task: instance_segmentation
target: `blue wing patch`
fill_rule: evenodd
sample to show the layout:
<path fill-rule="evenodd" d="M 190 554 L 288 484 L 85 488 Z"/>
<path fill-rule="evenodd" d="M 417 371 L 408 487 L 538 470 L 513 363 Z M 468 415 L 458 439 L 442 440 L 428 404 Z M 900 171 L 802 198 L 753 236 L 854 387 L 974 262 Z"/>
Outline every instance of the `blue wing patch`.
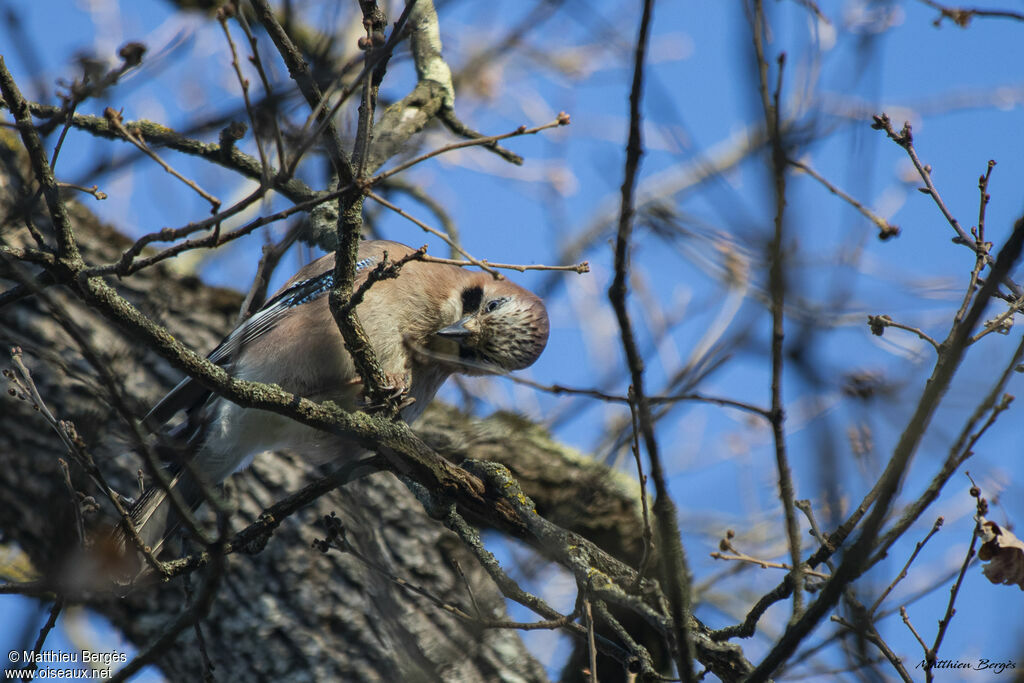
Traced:
<path fill-rule="evenodd" d="M 329 270 L 319 275 L 296 283 L 269 300 L 265 305 L 228 336 L 209 356 L 210 360 L 217 363 L 226 362 L 241 347 L 253 341 L 274 326 L 287 310 L 313 301 L 330 291 L 334 284 L 333 270 Z M 376 263 L 376 258 L 368 257 L 356 262 L 356 273 L 362 272 Z"/>
<path fill-rule="evenodd" d="M 334 286 L 333 271 L 329 270 L 321 275 L 296 283 L 266 303 L 260 311 L 253 315 L 254 319 L 260 312 L 267 311 L 276 307 L 289 308 L 309 303 L 329 291 Z M 376 259 L 368 257 L 356 262 L 356 273 L 362 272 L 374 264 Z"/>
<path fill-rule="evenodd" d="M 334 283 L 333 272 L 329 271 L 317 277 L 298 283 L 288 290 L 273 304 L 288 308 L 298 306 L 314 300 L 331 289 Z"/>
<path fill-rule="evenodd" d="M 210 361 L 223 366 L 230 364 L 241 349 L 270 330 L 290 309 L 313 301 L 330 291 L 334 284 L 333 269 L 319 275 L 296 283 L 266 302 L 263 307 L 229 334 L 207 357 Z M 152 409 L 145 419 L 152 430 L 169 420 L 180 410 L 190 411 L 203 403 L 211 393 L 190 378 L 186 378 Z M 362 272 L 375 264 L 378 259 L 367 257 L 356 262 L 356 273 Z"/>

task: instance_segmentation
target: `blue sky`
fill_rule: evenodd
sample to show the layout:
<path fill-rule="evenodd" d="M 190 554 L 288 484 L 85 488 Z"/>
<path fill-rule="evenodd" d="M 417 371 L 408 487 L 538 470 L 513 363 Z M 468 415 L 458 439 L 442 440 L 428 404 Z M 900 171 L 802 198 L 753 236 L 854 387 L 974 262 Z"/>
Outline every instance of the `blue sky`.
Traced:
<path fill-rule="evenodd" d="M 868 222 L 806 175 L 790 176 L 787 229 L 792 237 L 792 295 L 831 324 L 813 339 L 818 381 L 791 369 L 784 387 L 797 495 L 819 501 L 824 443 L 834 444 L 848 506 L 860 500 L 906 422 L 933 361 L 928 348 L 910 334 L 891 329 L 882 339 L 869 334 L 865 316 L 880 313 L 941 336 L 963 290 L 974 255 L 951 242 L 952 230 L 918 185 L 904 151 L 869 127 L 871 113 L 888 111 L 897 126 L 912 121 L 916 146 L 949 208 L 966 227 L 978 222 L 978 178 L 990 158 L 998 161 L 989 188 L 988 239 L 1000 243 L 1024 208 L 1022 115 L 1024 47 L 1020 22 L 976 19 L 968 29 L 931 25 L 936 13 L 920 3 L 820 2 L 831 24 L 816 21 L 798 2 L 772 2 L 770 56 L 786 51 L 783 108 L 817 137 L 800 158 L 903 229 L 900 238 L 880 243 Z M 600 220 L 614 220 L 622 171 L 631 49 L 638 21 L 633 3 L 572 3 L 526 40 L 538 58 L 507 60 L 458 93 L 457 110 L 475 128 L 492 134 L 546 122 L 563 109 L 572 115 L 572 126 L 506 143 L 528 161 L 516 168 L 479 149 L 428 161 L 407 175 L 443 203 L 459 225 L 466 248 L 477 257 L 519 263 L 558 263 L 561 245 Z M 699 390 L 765 405 L 768 399 L 768 317 L 756 299 L 757 273 L 743 296 L 725 288 L 715 275 L 725 253 L 757 263 L 770 230 L 773 207 L 762 160 L 755 158 L 684 195 L 670 193 L 661 199 L 688 232 L 672 242 L 640 227 L 632 258 L 637 274 L 631 310 L 642 344 L 660 342 L 647 362 L 649 387 L 658 392 L 720 321 L 728 323 L 723 337 L 748 329 L 746 340 Z M 173 126 L 235 107 L 237 89 L 218 24 L 196 14 L 182 17 L 160 2 L 48 0 L 19 7 L 27 37 L 47 36 L 41 71 L 34 73 L 6 35 L 0 51 L 27 94 L 35 76 L 51 100 L 55 81 L 73 77 L 73 56 L 85 50 L 109 56 L 126 40 L 141 40 L 151 48 L 143 68 L 82 112 L 123 107 L 125 119 L 148 118 Z M 748 25 L 736 2 L 658 3 L 644 109 L 646 143 L 639 192 L 654 191 L 696 164 L 714 162 L 759 122 Z M 727 527 L 750 533 L 751 552 L 769 547 L 759 528 L 781 529 L 770 442 L 764 429 L 732 410 L 686 404 L 658 425 L 686 542 L 698 581 L 724 569 L 708 557 Z M 587 275 L 515 274 L 514 280 L 537 290 L 554 284 L 547 301 L 553 324 L 549 348 L 527 375 L 537 381 L 584 387 L 604 380 L 606 390 L 626 393 L 616 329 L 604 295 L 612 274 L 609 232 L 585 251 L 593 271 Z M 209 211 L 202 200 L 149 164 L 128 175 L 104 177 L 105 202 L 82 201 L 106 219 L 134 236 L 199 218 Z M 918 454 L 903 491 L 909 501 L 923 488 L 958 431 L 1017 343 L 1017 334 L 989 336 L 969 354 Z M 1019 655 L 1022 618 L 1011 609 L 992 614 L 986 605 L 1017 598 L 1016 589 L 991 585 L 972 567 L 942 652 L 950 658 L 1004 660 Z M 865 585 L 883 588 L 940 513 L 948 523 L 926 549 L 893 604 L 961 561 L 973 525 L 966 478 L 960 475 Z M 550 396 L 502 381 L 473 385 L 489 399 L 479 409 L 512 408 L 538 418 L 558 414 L 557 437 L 599 458 L 615 457 L 600 434 L 623 414 L 620 407 Z M 1011 410 L 982 442 L 969 468 L 989 496 L 1003 493 L 991 516 L 1000 522 L 1022 517 L 1019 417 Z M 532 10 L 532 3 L 441 4 L 442 35 L 448 59 L 456 68 Z M 264 237 L 258 234 L 204 259 L 199 269 L 209 283 L 248 287 Z M 72 131 L 60 159 L 64 179 L 83 179 L 99 158 L 128 156 L 129 148 Z M 842 377 L 855 372 L 883 375 L 895 384 L 895 399 L 882 410 L 859 406 L 841 396 Z M 222 199 L 239 198 L 247 187 L 219 168 L 171 156 L 170 161 Z M 445 254 L 443 246 L 396 215 L 378 216 L 385 236 Z M 944 588 L 908 608 L 929 642 L 949 594 Z M 922 653 L 898 618 L 888 618 L 880 628 L 897 653 L 914 662 Z M 844 434 L 851 425 L 869 426 L 878 452 L 874 460 L 853 458 Z M 401 97 L 413 78 L 408 60 L 395 59 L 383 95 Z M 781 575 L 767 571 L 742 575 L 752 595 L 775 584 Z M 700 614 L 712 626 L 727 625 L 736 617 L 705 605 Z M 31 615 L 32 602 L 4 596 L 4 613 Z M 336 20 L 334 3 L 309 3 L 324 25 Z M 16 642 L 23 620 L 9 619 L 0 642 Z M 743 644 L 752 660 L 771 643 L 760 636 Z M 428 211 L 404 197 L 400 205 L 436 226 Z M 278 77 L 286 73 L 263 40 L 263 56 Z M 278 270 L 278 283 L 300 264 L 298 253 Z M 671 332 L 659 338 L 658 310 L 672 320 Z M 767 613 L 768 624 L 785 621 L 782 604 Z M 433 130 L 426 149 L 444 144 L 449 136 Z M 231 94 L 230 102 L 208 97 L 210 90 Z M 276 198 L 259 208 L 266 212 L 283 204 Z M 317 186 L 317 168 L 305 176 Z M 1007 391 L 1020 392 L 1019 376 Z"/>

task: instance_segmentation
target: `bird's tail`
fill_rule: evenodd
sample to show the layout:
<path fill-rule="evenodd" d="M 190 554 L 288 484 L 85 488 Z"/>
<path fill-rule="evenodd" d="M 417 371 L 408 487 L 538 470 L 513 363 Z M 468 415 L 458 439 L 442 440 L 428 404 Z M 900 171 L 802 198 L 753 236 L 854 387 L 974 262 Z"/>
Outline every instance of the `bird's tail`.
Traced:
<path fill-rule="evenodd" d="M 158 484 L 148 488 L 135 502 L 128 511 L 130 519 L 144 547 L 148 547 L 155 558 L 168 538 L 179 529 L 182 523 L 181 513 L 164 488 Z M 169 476 L 169 489 L 173 491 L 181 504 L 181 508 L 190 513 L 199 507 L 204 498 L 201 488 L 187 468 L 176 471 L 165 470 Z M 131 536 L 126 530 L 123 522 L 119 522 L 113 534 L 113 543 L 127 557 L 135 557 L 136 561 L 133 567 L 136 571 L 142 568 L 142 559 L 135 550 L 136 546 Z"/>

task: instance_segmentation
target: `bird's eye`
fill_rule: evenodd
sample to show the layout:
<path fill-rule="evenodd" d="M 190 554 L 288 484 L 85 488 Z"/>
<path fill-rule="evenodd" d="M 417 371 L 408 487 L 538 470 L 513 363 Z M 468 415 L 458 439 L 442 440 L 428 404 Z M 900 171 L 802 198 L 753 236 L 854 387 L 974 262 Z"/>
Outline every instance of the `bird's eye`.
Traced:
<path fill-rule="evenodd" d="M 505 303 L 506 299 L 501 298 L 499 299 L 494 299 L 488 302 L 485 306 L 485 312 L 490 313 L 498 309 L 501 305 Z"/>

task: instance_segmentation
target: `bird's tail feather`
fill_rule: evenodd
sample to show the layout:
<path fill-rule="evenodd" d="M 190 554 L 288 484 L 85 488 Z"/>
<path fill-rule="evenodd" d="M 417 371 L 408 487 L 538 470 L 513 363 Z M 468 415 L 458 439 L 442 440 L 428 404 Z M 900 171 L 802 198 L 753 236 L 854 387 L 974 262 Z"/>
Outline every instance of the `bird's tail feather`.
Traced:
<path fill-rule="evenodd" d="M 182 523 L 181 515 L 164 488 L 157 484 L 147 489 L 135 502 L 128 512 L 132 523 L 144 546 L 148 546 L 154 556 L 158 554 L 166 540 L 176 532 Z M 201 488 L 187 469 L 183 469 L 176 472 L 169 472 L 170 476 L 169 488 L 175 492 L 189 513 L 198 508 L 204 500 Z M 135 546 L 123 524 L 119 524 L 114 533 L 115 544 L 127 555 L 135 555 Z"/>

